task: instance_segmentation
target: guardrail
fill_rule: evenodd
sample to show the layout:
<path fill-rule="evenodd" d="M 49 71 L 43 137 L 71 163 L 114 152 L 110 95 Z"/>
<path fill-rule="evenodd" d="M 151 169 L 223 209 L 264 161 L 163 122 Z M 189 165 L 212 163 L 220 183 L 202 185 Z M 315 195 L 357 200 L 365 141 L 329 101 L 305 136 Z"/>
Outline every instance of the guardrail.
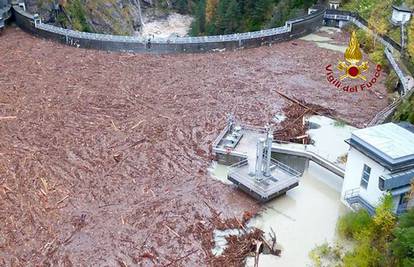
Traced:
<path fill-rule="evenodd" d="M 401 97 L 375 115 L 375 116 L 368 124 L 368 126 L 371 126 L 382 123 L 391 116 L 396 108 L 401 102 L 404 97 L 411 94 L 414 89 L 411 75 L 403 72 L 394 57 L 393 53 L 394 49 L 401 52 L 401 45 L 386 35 L 380 35 L 371 30 L 368 26 L 369 26 L 368 22 L 357 13 L 353 12 L 338 10 L 326 10 L 325 15 L 325 19 L 345 20 L 354 23 L 358 27 L 367 31 L 374 35 L 385 47 L 384 52 L 388 61 L 396 73 L 403 87 L 403 92 L 401 93 Z"/>
<path fill-rule="evenodd" d="M 342 20 L 348 20 L 346 21 L 355 20 L 352 22 L 359 24 L 356 26 L 363 27 L 369 30 L 369 25 L 367 21 L 363 18 L 356 12 L 352 12 L 348 11 L 333 9 L 327 9 L 325 12 L 325 18 L 327 19 Z M 401 51 L 401 45 L 399 44 L 388 36 L 386 35 L 378 35 L 378 37 L 382 39 L 390 46 L 394 49 Z"/>
<path fill-rule="evenodd" d="M 255 47 L 297 38 L 312 32 L 323 25 L 323 17 L 325 9 L 321 9 L 316 12 L 294 20 L 287 20 L 284 26 L 275 28 L 251 32 L 223 35 L 192 37 L 150 38 L 146 38 L 138 36 L 122 36 L 103 34 L 80 32 L 59 27 L 43 23 L 33 15 L 26 12 L 18 6 L 14 4 L 13 8 L 15 15 L 16 24 L 23 29 L 33 34 L 60 42 L 75 47 L 105 50 L 133 52 L 154 53 L 168 53 L 197 52 L 216 51 L 226 49 L 232 50 L 237 49 Z"/>

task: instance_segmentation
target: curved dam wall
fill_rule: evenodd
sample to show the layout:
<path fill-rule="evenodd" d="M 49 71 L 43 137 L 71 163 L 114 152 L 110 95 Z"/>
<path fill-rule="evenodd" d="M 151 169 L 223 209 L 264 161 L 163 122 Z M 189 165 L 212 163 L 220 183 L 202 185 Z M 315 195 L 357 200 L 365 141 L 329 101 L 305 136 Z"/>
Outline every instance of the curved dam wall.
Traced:
<path fill-rule="evenodd" d="M 226 50 L 232 50 L 256 47 L 289 40 L 301 37 L 315 31 L 323 25 L 325 9 L 320 9 L 313 13 L 297 19 L 287 21 L 283 27 L 274 28 L 260 31 L 235 34 L 211 36 L 199 37 L 182 37 L 151 39 L 135 36 L 121 36 L 91 33 L 81 32 L 65 29 L 51 25 L 42 23 L 38 17 L 25 11 L 21 7 L 14 5 L 13 10 L 15 23 L 24 30 L 37 36 L 57 41 L 71 46 L 83 48 L 113 51 L 129 52 L 150 53 L 160 54 L 165 53 L 191 53 Z"/>

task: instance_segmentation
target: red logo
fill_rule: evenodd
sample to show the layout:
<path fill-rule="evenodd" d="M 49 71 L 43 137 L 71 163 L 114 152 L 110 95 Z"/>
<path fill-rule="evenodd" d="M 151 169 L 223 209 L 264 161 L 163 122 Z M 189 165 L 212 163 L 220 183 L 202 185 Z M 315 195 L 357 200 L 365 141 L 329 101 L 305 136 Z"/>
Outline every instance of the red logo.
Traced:
<path fill-rule="evenodd" d="M 367 80 L 367 78 L 364 74 L 369 68 L 368 62 L 364 61 L 359 64 L 363 57 L 359 45 L 356 35 L 355 30 L 351 35 L 349 45 L 346 50 L 344 56 L 345 61 L 341 60 L 340 59 L 336 67 L 339 71 L 343 73 L 339 78 L 335 77 L 332 64 L 326 65 L 326 73 L 327 81 L 333 85 L 340 90 L 347 92 L 356 92 L 363 91 L 370 88 L 377 82 L 379 77 L 381 73 L 381 65 L 376 65 L 374 76 Z M 351 84 L 343 82 L 345 80 L 360 80 L 364 82 L 356 84 L 354 83 Z"/>

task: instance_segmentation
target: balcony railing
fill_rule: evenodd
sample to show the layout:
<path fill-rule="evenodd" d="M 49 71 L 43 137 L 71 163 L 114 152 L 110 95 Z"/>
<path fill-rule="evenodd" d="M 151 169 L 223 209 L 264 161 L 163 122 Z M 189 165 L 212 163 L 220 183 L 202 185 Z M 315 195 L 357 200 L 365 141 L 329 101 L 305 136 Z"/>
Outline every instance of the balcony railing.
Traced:
<path fill-rule="evenodd" d="M 354 188 L 356 189 L 352 189 L 345 192 L 344 198 L 347 203 L 352 207 L 356 205 L 359 205 L 360 207 L 365 209 L 371 216 L 375 214 L 375 207 L 373 206 L 361 196 L 359 192 L 359 188 Z"/>
<path fill-rule="evenodd" d="M 409 203 L 404 203 L 400 204 L 397 208 L 396 213 L 397 215 L 401 215 L 401 214 L 406 212 L 408 208 L 407 204 Z"/>
<path fill-rule="evenodd" d="M 357 188 L 346 191 L 344 197 L 345 200 L 351 207 L 356 204 L 365 209 L 370 215 L 374 215 L 375 213 L 375 207 L 373 206 L 359 194 L 359 188 Z M 408 208 L 408 203 L 402 203 L 401 205 L 400 203 L 395 211 L 396 216 L 397 215 L 401 215 L 401 214 L 406 212 Z"/>

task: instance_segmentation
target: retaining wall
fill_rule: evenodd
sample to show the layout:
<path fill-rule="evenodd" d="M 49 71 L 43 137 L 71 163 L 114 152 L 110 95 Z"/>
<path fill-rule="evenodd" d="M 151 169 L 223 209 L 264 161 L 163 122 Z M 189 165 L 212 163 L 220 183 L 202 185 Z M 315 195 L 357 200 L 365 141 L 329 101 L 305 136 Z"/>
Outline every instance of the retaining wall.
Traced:
<path fill-rule="evenodd" d="M 38 20 L 35 24 L 35 17 L 17 6 L 13 6 L 15 23 L 24 30 L 35 35 L 72 46 L 91 49 L 128 52 L 153 53 L 159 54 L 166 53 L 182 53 L 187 52 L 191 53 L 212 51 L 229 50 L 256 47 L 298 38 L 313 32 L 323 25 L 323 21 L 325 9 L 321 9 L 309 15 L 293 20 L 287 21 L 283 27 L 269 29 L 260 31 L 235 34 L 200 37 L 186 37 L 164 38 L 156 38 L 148 39 L 136 36 L 121 36 L 91 33 L 81 32 L 70 30 L 42 23 Z"/>

